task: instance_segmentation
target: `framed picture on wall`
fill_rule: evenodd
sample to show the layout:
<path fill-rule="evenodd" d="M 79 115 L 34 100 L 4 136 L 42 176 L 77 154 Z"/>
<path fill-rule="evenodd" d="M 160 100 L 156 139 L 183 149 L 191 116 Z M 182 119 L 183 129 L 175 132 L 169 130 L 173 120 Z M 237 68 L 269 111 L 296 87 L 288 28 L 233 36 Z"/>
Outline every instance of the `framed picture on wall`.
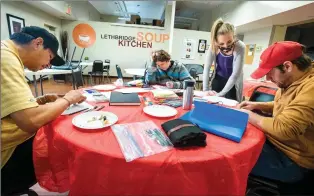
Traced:
<path fill-rule="evenodd" d="M 13 34 L 21 31 L 24 26 L 25 28 L 25 20 L 22 18 L 16 16 L 10 15 L 12 14 L 7 14 L 7 19 L 9 31 L 9 35 L 11 36 Z"/>
<path fill-rule="evenodd" d="M 203 40 L 201 39 L 199 40 L 198 53 L 205 53 L 207 42 L 207 40 Z"/>

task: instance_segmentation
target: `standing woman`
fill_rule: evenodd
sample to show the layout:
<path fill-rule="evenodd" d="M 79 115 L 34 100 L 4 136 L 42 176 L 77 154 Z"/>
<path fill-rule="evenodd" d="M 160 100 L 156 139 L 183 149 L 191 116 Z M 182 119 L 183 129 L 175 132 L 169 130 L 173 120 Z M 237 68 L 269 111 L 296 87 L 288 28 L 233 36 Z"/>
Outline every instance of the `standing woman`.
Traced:
<path fill-rule="evenodd" d="M 209 50 L 207 51 L 203 77 L 203 91 L 208 91 L 208 94 L 218 96 L 225 97 L 229 99 L 237 100 L 238 102 L 242 102 L 243 75 L 244 56 L 245 50 L 245 44 L 241 41 L 236 39 L 234 26 L 231 23 L 224 22 L 221 18 L 215 21 L 211 29 L 211 45 Z M 209 78 L 210 67 L 214 63 L 214 70 L 213 77 Z"/>

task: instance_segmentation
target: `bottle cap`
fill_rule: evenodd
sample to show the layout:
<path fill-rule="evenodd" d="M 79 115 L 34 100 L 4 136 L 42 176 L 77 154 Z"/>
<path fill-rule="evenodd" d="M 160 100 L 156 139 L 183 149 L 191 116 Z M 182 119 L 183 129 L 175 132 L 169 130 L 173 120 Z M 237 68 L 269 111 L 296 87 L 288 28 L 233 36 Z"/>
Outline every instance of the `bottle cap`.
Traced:
<path fill-rule="evenodd" d="M 194 87 L 195 82 L 191 80 L 187 80 L 189 81 L 184 81 L 184 86 L 185 88 L 190 87 Z"/>

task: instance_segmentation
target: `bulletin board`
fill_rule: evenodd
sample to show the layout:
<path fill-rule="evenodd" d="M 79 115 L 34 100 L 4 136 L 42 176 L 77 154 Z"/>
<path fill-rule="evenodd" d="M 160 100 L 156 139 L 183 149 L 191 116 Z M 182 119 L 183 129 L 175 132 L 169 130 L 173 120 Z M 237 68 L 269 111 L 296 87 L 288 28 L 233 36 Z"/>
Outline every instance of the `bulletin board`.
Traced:
<path fill-rule="evenodd" d="M 256 44 L 248 44 L 250 45 L 246 45 L 245 56 L 245 64 L 247 64 L 251 65 L 253 62 L 254 57 L 255 53 Z"/>
<path fill-rule="evenodd" d="M 196 48 L 197 48 L 196 43 L 196 41 L 192 39 L 184 39 L 183 43 L 182 54 L 182 59 L 189 59 L 191 60 L 195 58 Z"/>

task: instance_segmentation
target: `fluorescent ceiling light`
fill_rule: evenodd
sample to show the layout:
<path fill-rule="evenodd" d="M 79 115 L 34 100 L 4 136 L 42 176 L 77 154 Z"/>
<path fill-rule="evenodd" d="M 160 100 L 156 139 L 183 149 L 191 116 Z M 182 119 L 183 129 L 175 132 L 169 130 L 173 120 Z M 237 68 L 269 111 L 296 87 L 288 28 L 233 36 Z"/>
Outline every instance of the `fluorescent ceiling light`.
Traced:
<path fill-rule="evenodd" d="M 130 18 L 122 17 L 117 18 L 120 20 L 130 20 Z"/>

